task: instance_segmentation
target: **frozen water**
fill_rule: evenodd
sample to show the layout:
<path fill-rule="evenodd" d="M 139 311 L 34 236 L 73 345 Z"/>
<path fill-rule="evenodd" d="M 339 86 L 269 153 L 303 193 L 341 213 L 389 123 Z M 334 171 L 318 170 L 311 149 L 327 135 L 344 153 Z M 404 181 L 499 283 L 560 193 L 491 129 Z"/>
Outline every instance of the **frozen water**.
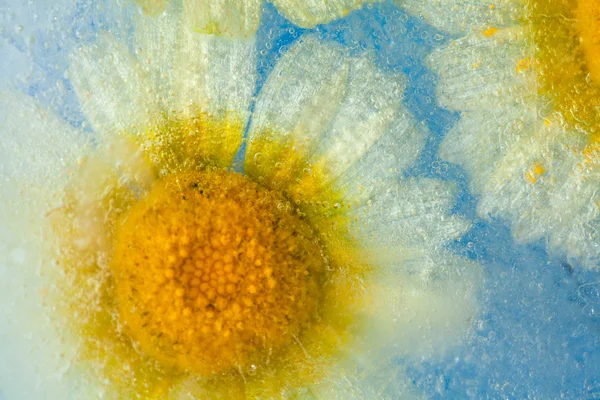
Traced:
<path fill-rule="evenodd" d="M 451 245 L 451 251 L 482 263 L 484 270 L 484 282 L 479 293 L 480 313 L 461 345 L 440 356 L 429 356 L 419 360 L 397 359 L 397 363 L 405 368 L 410 387 L 427 398 L 564 399 L 600 399 L 600 270 L 586 270 L 550 254 L 544 241 L 526 245 L 514 243 L 506 220 L 481 221 L 475 212 L 477 198 L 468 191 L 468 178 L 460 167 L 440 160 L 437 155 L 437 148 L 448 129 L 459 119 L 458 115 L 437 107 L 435 94 L 436 76 L 424 67 L 424 57 L 437 47 L 447 42 L 447 36 L 388 1 L 368 6 L 338 21 L 309 30 L 295 26 L 283 18 L 271 4 L 265 5 L 257 39 L 258 93 L 280 56 L 289 50 L 290 45 L 311 31 L 340 43 L 352 52 L 372 51 L 379 66 L 387 71 L 403 71 L 408 78 L 406 103 L 418 120 L 424 122 L 431 132 L 427 145 L 414 166 L 404 173 L 408 177 L 427 177 L 456 182 L 458 189 L 458 203 L 453 211 L 475 222 L 465 236 Z M 68 55 L 82 43 L 93 41 L 100 30 L 108 28 L 129 41 L 131 12 L 105 6 L 109 1 L 49 1 L 43 2 L 4 0 L 0 6 L 0 90 L 16 89 L 34 97 L 73 126 L 87 128 L 87 122 L 74 93 L 67 73 Z M 27 256 L 22 248 L 10 249 L 2 242 L 0 248 L 15 263 L 23 263 Z M 389 388 L 383 387 L 380 393 L 392 395 Z M 245 157 L 242 149 L 237 158 Z"/>

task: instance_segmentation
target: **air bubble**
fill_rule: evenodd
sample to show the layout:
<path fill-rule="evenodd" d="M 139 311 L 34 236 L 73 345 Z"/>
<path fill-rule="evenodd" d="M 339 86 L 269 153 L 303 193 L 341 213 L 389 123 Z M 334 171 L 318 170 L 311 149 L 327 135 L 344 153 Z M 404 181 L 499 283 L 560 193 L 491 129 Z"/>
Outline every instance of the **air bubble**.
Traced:
<path fill-rule="evenodd" d="M 591 318 L 595 318 L 600 317 L 600 307 L 596 304 L 587 304 L 583 309 L 582 311 L 583 315 L 584 315 Z"/>

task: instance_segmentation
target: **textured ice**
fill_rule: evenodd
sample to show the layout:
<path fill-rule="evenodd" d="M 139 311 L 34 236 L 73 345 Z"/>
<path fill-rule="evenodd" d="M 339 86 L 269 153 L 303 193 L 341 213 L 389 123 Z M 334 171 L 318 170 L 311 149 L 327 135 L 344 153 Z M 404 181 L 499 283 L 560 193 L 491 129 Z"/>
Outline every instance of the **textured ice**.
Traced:
<path fill-rule="evenodd" d="M 355 376 L 330 383 L 340 399 L 365 398 L 497 399 L 600 399 L 600 270 L 587 270 L 552 252 L 545 238 L 529 244 L 515 244 L 509 221 L 478 218 L 476 210 L 479 199 L 469 191 L 470 181 L 463 168 L 438 158 L 438 147 L 447 131 L 460 122 L 460 116 L 437 106 L 436 87 L 439 78 L 425 67 L 425 58 L 435 49 L 447 44 L 450 36 L 425 23 L 419 16 L 427 2 L 405 2 L 412 16 L 402 9 L 404 0 L 386 1 L 363 7 L 339 20 L 309 30 L 292 24 L 269 3 L 264 6 L 256 39 L 257 77 L 255 90 L 258 94 L 283 55 L 307 34 L 336 42 L 354 63 L 365 50 L 374 64 L 388 73 L 401 75 L 405 86 L 403 103 L 412 115 L 409 126 L 398 126 L 398 135 L 411 144 L 397 150 L 404 161 L 398 160 L 375 147 L 369 157 L 398 168 L 399 191 L 393 193 L 390 202 L 424 193 L 445 193 L 438 201 L 418 203 L 413 209 L 395 208 L 386 228 L 392 243 L 417 246 L 424 239 L 440 234 L 449 240 L 436 240 L 435 257 L 428 258 L 429 267 L 402 270 L 406 281 L 421 279 L 421 292 L 401 293 L 395 287 L 385 288 L 401 310 L 391 310 L 395 325 L 408 324 L 404 335 L 391 328 L 397 338 L 391 353 L 404 355 L 391 359 L 383 354 L 362 364 L 371 368 L 369 391 L 358 391 L 363 383 Z M 116 1 L 76 1 L 30 2 L 7 0 L 0 4 L 0 82 L 2 114 L 11 109 L 10 100 L 29 95 L 31 100 L 20 114 L 31 113 L 31 124 L 22 128 L 26 131 L 40 127 L 39 119 L 54 126 L 63 141 L 79 129 L 86 133 L 64 145 L 63 162 L 45 168 L 37 159 L 20 159 L 17 164 L 0 159 L 0 207 L 15 203 L 15 176 L 28 176 L 38 187 L 55 176 L 87 145 L 94 123 L 86 118 L 85 108 L 76 97 L 69 72 L 69 57 L 84 45 L 96 42 L 102 30 L 108 30 L 128 48 L 122 50 L 135 54 L 136 38 L 130 36 L 138 16 L 130 7 L 123 7 Z M 55 356 L 65 350 L 53 338 L 49 321 L 40 316 L 39 307 L 32 299 L 44 278 L 36 248 L 39 244 L 27 230 L 15 230 L 14 218 L 5 208 L 0 212 L 0 399 L 45 398 L 41 388 L 59 398 L 68 398 L 78 383 L 68 387 L 62 378 L 71 372 L 70 366 Z M 8 118 L 0 119 L 0 154 L 34 147 L 43 153 L 52 138 L 20 137 Z M 457 345 L 432 336 L 436 324 L 456 325 L 453 320 L 474 315 L 469 306 L 477 310 L 475 319 L 462 322 L 469 327 Z M 411 316 L 428 307 L 434 307 L 446 317 L 411 325 Z M 24 218 L 32 218 L 38 210 L 34 201 L 20 206 Z M 461 269 L 437 268 L 461 256 L 467 259 Z M 403 236 L 403 229 L 422 225 L 423 229 Z M 36 267 L 34 275 L 21 274 L 25 265 Z M 440 304 L 438 298 L 457 300 L 451 304 Z M 250 110 L 260 111 L 261 103 L 251 103 Z M 453 216 L 442 216 L 446 208 L 452 208 Z M 471 263 L 480 263 L 481 269 L 470 269 Z M 315 393 L 325 400 L 329 392 Z M 414 214 L 423 220 L 413 224 Z M 136 123 L 123 116 L 123 123 Z M 366 171 L 349 171 L 359 176 Z M 419 261 L 424 254 L 412 254 Z M 281 118 L 281 124 L 293 124 Z M 441 296 L 452 289 L 451 296 Z M 472 292 L 477 302 L 470 302 Z M 253 90 L 245 84 L 243 91 Z"/>

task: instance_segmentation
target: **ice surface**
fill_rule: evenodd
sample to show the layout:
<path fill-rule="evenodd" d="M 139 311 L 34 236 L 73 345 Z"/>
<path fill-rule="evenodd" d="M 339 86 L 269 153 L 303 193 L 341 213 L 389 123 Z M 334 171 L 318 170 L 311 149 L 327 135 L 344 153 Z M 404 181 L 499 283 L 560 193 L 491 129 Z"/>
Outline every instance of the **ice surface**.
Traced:
<path fill-rule="evenodd" d="M 371 51 L 378 65 L 389 72 L 400 71 L 407 75 L 406 105 L 431 133 L 415 165 L 403 173 L 406 178 L 423 177 L 455 182 L 458 201 L 453 212 L 475 222 L 466 235 L 449 246 L 450 251 L 478 262 L 483 266 L 483 282 L 478 292 L 479 314 L 461 343 L 444 352 L 402 357 L 385 368 L 397 369 L 396 382 L 383 382 L 371 396 L 395 398 L 409 391 L 425 398 L 580 399 L 600 398 L 600 271 L 585 270 L 549 253 L 545 241 L 522 246 L 514 242 L 506 220 L 482 221 L 475 216 L 476 199 L 468 190 L 468 178 L 459 166 L 441 161 L 436 154 L 440 141 L 459 116 L 436 106 L 435 89 L 437 77 L 423 66 L 424 57 L 436 47 L 447 42 L 448 37 L 400 9 L 401 1 L 387 1 L 366 7 L 338 21 L 309 30 L 295 26 L 283 18 L 271 4 L 265 4 L 257 37 L 258 93 L 277 61 L 301 35 L 312 32 L 340 43 L 352 52 Z M 4 0 L 0 5 L 0 90 L 16 90 L 32 96 L 40 104 L 63 119 L 65 123 L 89 133 L 90 129 L 72 89 L 67 71 L 69 55 L 82 44 L 95 40 L 100 29 L 108 29 L 131 45 L 130 33 L 132 12 L 108 1 L 34 1 Z M 32 370 L 25 360 L 17 356 L 21 350 L 35 356 L 46 342 L 33 339 L 46 321 L 15 321 L 22 317 L 11 309 L 16 302 L 28 297 L 26 287 L 4 290 L 2 307 L 9 311 L 0 314 L 0 400 L 18 399 L 15 387 L 26 381 L 40 386 L 38 371 Z M 36 254 L 28 254 L 27 237 L 15 238 L 14 233 L 2 228 L 0 238 L 0 290 L 9 288 L 21 276 L 14 271 L 26 262 L 36 262 Z M 45 359 L 33 364 L 38 368 L 54 368 L 55 360 Z M 23 336 L 13 341 L 15 329 L 22 329 Z M 49 379 L 55 379 L 63 372 L 55 371 Z M 42 395 L 32 389 L 31 398 Z M 56 384 L 57 393 L 66 389 Z M 7 176 L 0 176 L 3 185 Z"/>

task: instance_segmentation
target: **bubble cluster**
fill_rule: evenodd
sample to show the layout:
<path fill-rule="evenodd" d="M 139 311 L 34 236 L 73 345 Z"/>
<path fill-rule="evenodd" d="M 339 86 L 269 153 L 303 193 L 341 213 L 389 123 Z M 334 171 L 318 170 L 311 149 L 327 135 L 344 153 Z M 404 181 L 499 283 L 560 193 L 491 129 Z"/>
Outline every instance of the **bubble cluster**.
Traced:
<path fill-rule="evenodd" d="M 118 228 L 112 265 L 119 319 L 125 331 L 144 353 L 158 360 L 164 365 L 205 375 L 266 363 L 288 344 L 300 337 L 317 316 L 323 292 L 322 287 L 327 266 L 323 251 L 310 226 L 293 212 L 285 199 L 238 174 L 216 169 L 172 175 L 156 183 L 148 196 L 133 207 Z"/>

